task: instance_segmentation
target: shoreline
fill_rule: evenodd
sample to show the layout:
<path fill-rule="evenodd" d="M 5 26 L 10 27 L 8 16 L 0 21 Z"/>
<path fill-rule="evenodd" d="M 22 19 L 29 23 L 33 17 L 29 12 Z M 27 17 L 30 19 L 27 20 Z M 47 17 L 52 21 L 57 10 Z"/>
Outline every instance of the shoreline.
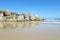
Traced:
<path fill-rule="evenodd" d="M 46 23 L 60 23 L 60 22 L 50 22 L 38 21 L 0 21 L 0 23 L 3 22 L 18 22 L 16 23 L 23 22 L 34 22 L 37 23 L 35 22 Z"/>

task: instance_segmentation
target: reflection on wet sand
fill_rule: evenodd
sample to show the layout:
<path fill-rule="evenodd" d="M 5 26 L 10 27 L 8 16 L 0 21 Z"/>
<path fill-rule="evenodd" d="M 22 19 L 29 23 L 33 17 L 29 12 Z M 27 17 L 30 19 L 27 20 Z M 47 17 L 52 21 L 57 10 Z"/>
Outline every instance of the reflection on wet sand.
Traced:
<path fill-rule="evenodd" d="M 55 23 L 48 23 L 34 22 L 0 22 L 0 40 L 60 40 L 60 24 L 58 23 L 59 24 Z"/>
<path fill-rule="evenodd" d="M 19 28 L 30 28 L 28 29 L 35 27 L 39 27 L 40 23 L 38 22 L 0 22 L 0 28 L 2 28 L 4 30 L 14 29 Z"/>

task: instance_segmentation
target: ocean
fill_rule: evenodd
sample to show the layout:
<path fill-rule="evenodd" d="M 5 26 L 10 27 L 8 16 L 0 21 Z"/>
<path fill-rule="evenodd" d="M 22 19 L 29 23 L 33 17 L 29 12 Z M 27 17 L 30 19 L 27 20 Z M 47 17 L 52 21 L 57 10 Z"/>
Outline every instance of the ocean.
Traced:
<path fill-rule="evenodd" d="M 45 21 L 48 22 L 60 22 L 60 18 L 46 18 Z"/>

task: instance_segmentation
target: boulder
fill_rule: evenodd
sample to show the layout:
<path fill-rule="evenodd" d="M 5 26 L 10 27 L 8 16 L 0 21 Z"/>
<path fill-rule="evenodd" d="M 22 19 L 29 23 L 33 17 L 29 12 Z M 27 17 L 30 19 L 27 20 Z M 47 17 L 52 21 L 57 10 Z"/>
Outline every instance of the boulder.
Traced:
<path fill-rule="evenodd" d="M 36 18 L 35 17 L 34 15 L 30 13 L 29 16 L 29 20 L 33 20 L 32 21 Z"/>
<path fill-rule="evenodd" d="M 8 11 L 10 10 L 4 10 L 3 12 L 4 16 L 10 16 L 12 14 Z"/>
<path fill-rule="evenodd" d="M 38 15 L 35 15 L 35 20 L 38 21 L 41 19 Z"/>

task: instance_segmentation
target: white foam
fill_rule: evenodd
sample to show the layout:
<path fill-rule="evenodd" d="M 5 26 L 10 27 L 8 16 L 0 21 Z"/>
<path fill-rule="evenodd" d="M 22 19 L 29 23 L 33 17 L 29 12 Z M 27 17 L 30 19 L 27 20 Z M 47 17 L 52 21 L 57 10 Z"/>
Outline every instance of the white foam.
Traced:
<path fill-rule="evenodd" d="M 39 22 L 42 23 L 60 23 L 60 22 Z"/>

